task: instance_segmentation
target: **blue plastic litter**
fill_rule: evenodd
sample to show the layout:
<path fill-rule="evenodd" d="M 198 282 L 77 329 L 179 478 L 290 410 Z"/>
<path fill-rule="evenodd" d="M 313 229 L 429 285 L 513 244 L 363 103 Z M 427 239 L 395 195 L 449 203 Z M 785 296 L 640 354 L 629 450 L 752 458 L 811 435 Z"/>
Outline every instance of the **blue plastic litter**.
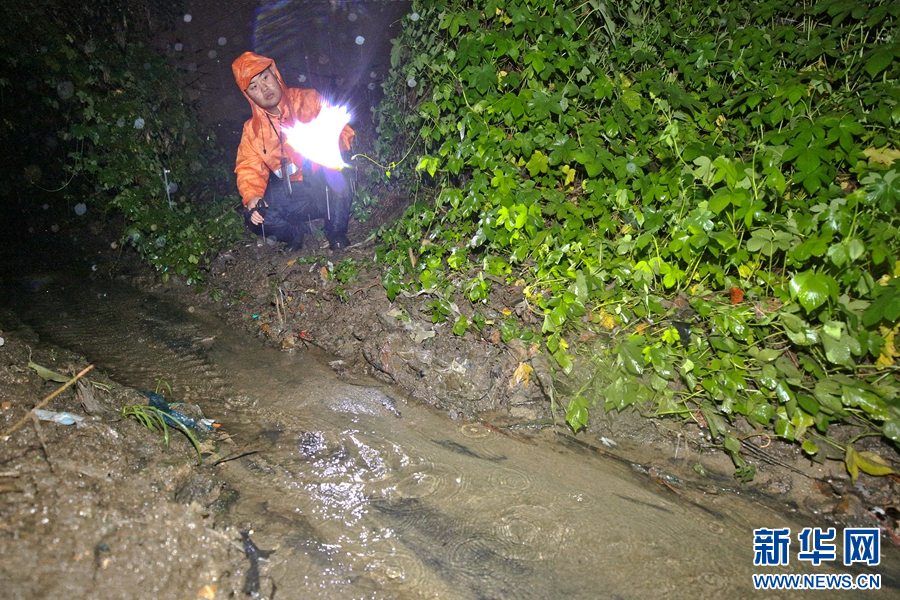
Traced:
<path fill-rule="evenodd" d="M 173 407 L 183 403 L 167 403 L 161 395 L 153 392 L 143 391 L 142 394 L 149 398 L 149 406 L 156 408 L 163 413 L 163 417 L 167 424 L 178 427 L 183 426 L 192 429 L 209 432 L 215 430 L 215 421 L 211 419 L 197 419 L 172 408 Z"/>

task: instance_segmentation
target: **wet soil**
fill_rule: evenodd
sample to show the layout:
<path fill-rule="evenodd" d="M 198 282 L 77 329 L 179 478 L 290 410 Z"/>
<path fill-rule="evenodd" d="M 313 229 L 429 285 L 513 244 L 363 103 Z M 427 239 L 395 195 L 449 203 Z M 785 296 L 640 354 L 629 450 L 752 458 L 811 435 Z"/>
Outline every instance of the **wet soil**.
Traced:
<path fill-rule="evenodd" d="M 402 295 L 388 302 L 374 257 L 373 229 L 402 212 L 405 202 L 398 197 L 382 205 L 367 224 L 354 223 L 349 234 L 355 245 L 345 252 L 333 253 L 314 235 L 295 253 L 248 237 L 214 259 L 205 288 L 201 292 L 176 279 L 166 281 L 142 267 L 128 251 L 117 248 L 99 228 L 82 237 L 83 248 L 95 260 L 95 277 L 122 280 L 159 298 L 212 316 L 289 354 L 317 347 L 333 357 L 328 363 L 345 381 L 366 377 L 392 384 L 446 413 L 449 429 L 467 421 L 542 444 L 564 436 L 590 454 L 617 457 L 675 494 L 683 484 L 699 495 L 743 494 L 802 518 L 848 526 L 883 527 L 885 546 L 898 540 L 896 517 L 900 486 L 895 478 L 861 477 L 852 484 L 838 459 L 819 464 L 809 461 L 794 447 L 760 437 L 749 459 L 758 468 L 755 481 L 744 485 L 733 480 L 731 462 L 696 424 L 643 418 L 636 410 L 614 415 L 595 410 L 587 431 L 574 435 L 551 411 L 551 398 L 559 404 L 590 375 L 580 366 L 570 378 L 553 371 L 549 360 L 535 348 L 516 341 L 502 343 L 497 329 L 490 326 L 478 334 L 453 335 L 448 324 L 433 324 L 422 295 Z M 147 398 L 95 371 L 48 402 L 44 409 L 71 412 L 97 421 L 76 427 L 29 419 L 0 443 L 0 553 L 15 560 L 0 561 L 0 580 L 7 598 L 215 598 L 242 597 L 250 565 L 239 533 L 244 524 L 231 522 L 228 509 L 234 495 L 212 465 L 237 451 L 227 436 L 214 435 L 202 443 L 203 466 L 185 437 L 173 431 L 168 450 L 160 435 L 119 414 L 126 404 L 144 404 Z M 72 376 L 88 365 L 84 357 L 43 340 L 9 311 L 0 314 L 0 427 L 5 433 L 62 383 L 43 380 L 29 362 Z M 521 289 L 497 284 L 488 303 L 477 308 L 488 316 L 510 313 L 521 300 Z M 870 448 L 896 461 L 889 448 L 871 438 Z M 475 307 L 460 302 L 457 310 L 470 316 Z M 517 376 L 523 363 L 531 367 L 530 377 Z"/>

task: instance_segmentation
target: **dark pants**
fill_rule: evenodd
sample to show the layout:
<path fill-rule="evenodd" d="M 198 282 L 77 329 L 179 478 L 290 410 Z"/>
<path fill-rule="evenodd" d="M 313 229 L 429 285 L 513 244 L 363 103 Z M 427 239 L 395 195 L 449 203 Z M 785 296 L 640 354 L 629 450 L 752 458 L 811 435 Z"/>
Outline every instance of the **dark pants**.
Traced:
<path fill-rule="evenodd" d="M 345 240 L 349 221 L 352 192 L 347 170 L 340 171 L 319 167 L 304 170 L 304 181 L 291 183 L 291 192 L 289 196 L 283 180 L 271 174 L 263 201 L 268 206 L 264 210 L 264 222 L 260 227 L 251 223 L 249 210 L 244 210 L 245 223 L 255 234 L 264 236 L 298 247 L 302 244 L 303 235 L 309 232 L 308 222 L 317 219 L 325 219 L 324 232 L 327 239 L 332 243 L 336 240 Z"/>

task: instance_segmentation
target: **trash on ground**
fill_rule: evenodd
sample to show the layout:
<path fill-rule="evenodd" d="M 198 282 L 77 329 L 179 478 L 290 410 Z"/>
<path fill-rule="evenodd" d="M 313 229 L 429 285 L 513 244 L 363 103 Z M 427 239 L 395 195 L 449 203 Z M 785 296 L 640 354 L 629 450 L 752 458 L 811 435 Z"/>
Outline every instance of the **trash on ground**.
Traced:
<path fill-rule="evenodd" d="M 72 414 L 68 412 L 59 412 L 43 410 L 38 409 L 33 411 L 35 416 L 44 421 L 50 421 L 65 425 L 69 425 L 76 424 L 80 426 L 85 423 L 86 419 L 84 417 Z"/>
<path fill-rule="evenodd" d="M 169 403 L 159 394 L 152 392 L 143 391 L 142 394 L 148 397 L 150 406 L 156 408 L 162 412 L 167 424 L 175 426 L 182 426 L 200 431 L 210 432 L 216 430 L 220 427 L 219 423 L 212 419 L 205 418 L 197 405 L 187 405 L 183 403 Z M 193 412 L 195 416 L 188 415 L 185 411 Z"/>

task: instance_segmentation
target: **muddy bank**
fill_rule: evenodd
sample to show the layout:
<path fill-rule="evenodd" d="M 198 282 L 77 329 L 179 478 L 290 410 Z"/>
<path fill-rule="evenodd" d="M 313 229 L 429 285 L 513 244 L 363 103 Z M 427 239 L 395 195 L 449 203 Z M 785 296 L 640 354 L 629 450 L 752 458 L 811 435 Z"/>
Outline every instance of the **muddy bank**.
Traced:
<path fill-rule="evenodd" d="M 220 520 L 227 510 L 229 492 L 215 476 L 216 444 L 210 439 L 202 444 L 206 462 L 199 467 L 192 446 L 183 435 L 171 430 L 171 447 L 167 450 L 159 433 L 152 433 L 132 419 L 121 418 L 122 406 L 147 403 L 138 391 L 119 385 L 93 368 L 76 383 L 49 401 L 43 408 L 55 412 L 66 411 L 86 419 L 85 423 L 68 425 L 28 419 L 0 443 L 0 555 L 0 585 L 5 599 L 68 598 L 225 598 L 240 592 L 248 563 L 240 549 L 240 532 Z M 1 313 L 0 326 L 0 431 L 7 432 L 34 406 L 64 384 L 43 379 L 29 362 L 71 377 L 89 365 L 84 358 L 64 349 L 48 346 L 10 314 Z"/>
<path fill-rule="evenodd" d="M 478 421 L 512 435 L 542 437 L 571 436 L 591 451 L 610 453 L 637 465 L 664 483 L 673 479 L 715 492 L 753 494 L 787 510 L 854 526 L 882 526 L 891 541 L 900 541 L 896 518 L 900 484 L 895 477 L 876 478 L 863 475 L 852 483 L 839 459 L 814 464 L 796 446 L 765 438 L 752 442 L 748 461 L 758 469 L 754 482 L 743 484 L 733 479 L 733 463 L 695 423 L 645 418 L 636 410 L 605 414 L 601 409 L 593 410 L 588 428 L 575 436 L 562 420 L 565 403 L 590 374 L 578 366 L 569 378 L 553 371 L 549 359 L 536 348 L 516 339 L 503 343 L 498 326 L 504 315 L 513 313 L 522 298 L 520 287 L 495 284 L 489 302 L 476 308 L 489 319 L 498 318 L 477 334 L 454 335 L 451 329 L 454 318 L 439 324 L 433 323 L 427 305 L 428 295 L 400 294 L 390 303 L 380 282 L 381 271 L 373 261 L 374 244 L 365 240 L 369 230 L 351 230 L 351 239 L 357 246 L 336 254 L 309 239 L 302 251 L 286 252 L 281 245 L 263 245 L 249 238 L 214 259 L 205 290 L 200 293 L 174 280 L 164 284 L 157 277 L 132 271 L 127 278 L 139 286 L 250 332 L 287 352 L 302 352 L 307 346 L 317 346 L 336 356 L 329 364 L 342 377 L 351 379 L 360 373 L 393 384 L 445 411 L 450 419 Z M 874 437 L 860 443 L 886 457 L 897 453 Z M 461 301 L 453 308 L 469 318 L 476 307 Z M 739 423 L 734 428 L 739 435 L 751 432 Z M 525 325 L 529 315 L 520 315 Z"/>

